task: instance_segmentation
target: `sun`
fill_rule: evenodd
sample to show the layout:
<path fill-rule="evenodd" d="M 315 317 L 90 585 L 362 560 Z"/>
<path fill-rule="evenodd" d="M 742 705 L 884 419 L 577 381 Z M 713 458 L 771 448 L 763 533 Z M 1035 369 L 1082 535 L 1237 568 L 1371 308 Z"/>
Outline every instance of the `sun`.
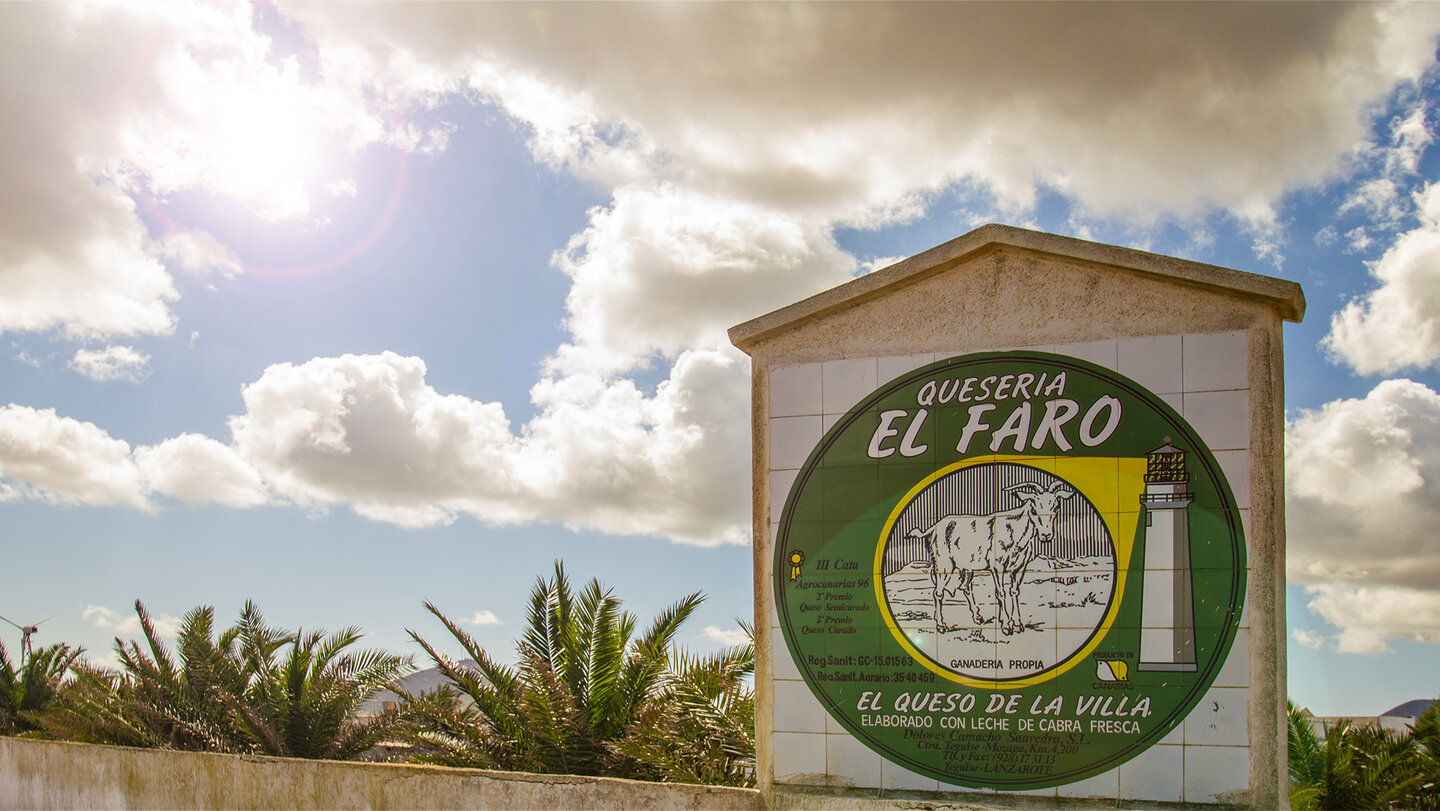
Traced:
<path fill-rule="evenodd" d="M 211 188 L 245 202 L 262 218 L 276 220 L 302 216 L 310 210 L 308 188 L 313 188 L 323 175 L 323 136 L 313 110 L 305 108 L 303 87 L 291 87 L 280 93 L 273 87 L 232 88 L 229 98 L 220 101 L 205 134 Z"/>
<path fill-rule="evenodd" d="M 155 105 L 136 100 L 126 131 L 127 153 L 147 175 L 157 193 L 196 188 L 233 199 L 263 219 L 273 221 L 305 217 L 310 212 L 310 194 L 321 187 L 334 156 L 343 151 L 332 143 L 338 137 L 332 120 L 338 103 L 323 85 L 305 83 L 293 57 L 270 62 L 249 52 L 210 54 L 197 47 L 177 47 L 153 63 L 154 76 L 163 88 L 165 104 Z"/>

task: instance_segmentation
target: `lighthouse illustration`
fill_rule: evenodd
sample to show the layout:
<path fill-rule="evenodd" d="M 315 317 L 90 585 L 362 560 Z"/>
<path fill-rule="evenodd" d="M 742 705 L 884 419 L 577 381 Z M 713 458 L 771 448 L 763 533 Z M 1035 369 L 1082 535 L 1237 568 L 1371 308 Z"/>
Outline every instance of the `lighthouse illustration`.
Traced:
<path fill-rule="evenodd" d="M 1195 497 L 1187 490 L 1186 451 L 1171 445 L 1171 437 L 1166 436 L 1163 445 L 1148 453 L 1145 478 L 1145 490 L 1140 500 L 1145 512 L 1142 620 L 1139 671 L 1192 672 L 1197 670 L 1196 659 L 1193 598 L 1190 558 L 1189 508 Z"/>

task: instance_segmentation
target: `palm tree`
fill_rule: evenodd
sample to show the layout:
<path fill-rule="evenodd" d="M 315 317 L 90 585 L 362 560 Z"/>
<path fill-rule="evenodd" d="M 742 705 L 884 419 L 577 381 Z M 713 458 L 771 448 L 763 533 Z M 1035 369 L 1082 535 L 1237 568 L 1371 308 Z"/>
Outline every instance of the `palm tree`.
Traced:
<path fill-rule="evenodd" d="M 215 635 L 213 606 L 196 607 L 184 617 L 177 638 L 178 662 L 160 639 L 142 603 L 135 602 L 146 647 L 116 639 L 115 648 L 120 673 L 89 665 L 76 665 L 74 685 L 63 694 L 43 726 L 52 736 L 88 742 L 194 751 L 265 754 L 291 757 L 345 759 L 357 756 L 392 731 L 397 721 L 394 712 L 364 721 L 355 717 L 361 703 L 407 669 L 410 660 L 383 652 L 345 653 L 361 637 L 354 627 L 326 637 L 320 632 L 292 633 L 265 625 L 258 607 L 247 601 L 236 626 Z M 288 647 L 288 655 L 281 661 L 276 656 Z"/>
<path fill-rule="evenodd" d="M 250 683 L 242 693 L 224 697 L 259 752 L 277 756 L 344 760 L 357 757 L 393 733 L 399 720 L 394 710 L 365 720 L 356 717 L 362 704 L 377 691 L 387 686 L 410 667 L 409 659 L 381 651 L 346 652 L 362 635 L 354 626 L 326 636 L 319 632 L 287 634 L 266 627 L 255 604 L 247 602 L 239 623 L 239 651 Z M 276 662 L 276 653 L 288 649 L 284 659 Z"/>
<path fill-rule="evenodd" d="M 1311 729 L 1305 716 L 1291 705 L 1289 718 L 1290 796 L 1292 807 L 1298 809 L 1329 809 L 1438 808 L 1440 804 L 1435 787 L 1434 770 L 1427 772 L 1427 739 L 1433 741 L 1434 708 L 1422 717 L 1412 732 L 1398 732 L 1368 726 L 1360 727 L 1343 722 L 1325 729 L 1322 737 Z"/>
<path fill-rule="evenodd" d="M 753 633 L 742 623 L 750 642 L 706 656 L 696 656 L 683 651 L 672 651 L 663 676 L 664 688 L 612 749 L 656 768 L 667 781 L 753 787 L 755 777 L 754 698 L 751 682 L 754 670 Z"/>
<path fill-rule="evenodd" d="M 517 644 L 518 665 L 501 665 L 430 602 L 425 607 L 441 621 L 475 666 L 457 665 L 414 631 L 410 633 L 454 686 L 427 696 L 407 696 L 406 714 L 417 722 L 411 738 L 420 748 L 418 761 L 445 765 L 666 780 L 668 774 L 663 765 L 640 756 L 646 728 L 701 716 L 666 710 L 662 705 L 686 695 L 703 695 L 731 673 L 747 673 L 747 665 L 728 666 L 705 680 L 709 660 L 671 660 L 671 646 L 678 629 L 705 599 L 696 591 L 662 612 L 642 633 L 636 634 L 637 618 L 621 609 L 621 601 L 596 579 L 575 593 L 559 561 L 552 579 L 539 578 L 531 591 L 526 628 Z M 686 688 L 680 675 L 687 673 L 693 682 Z M 723 698 L 725 707 L 744 703 Z M 748 725 L 741 710 L 739 726 Z"/>
<path fill-rule="evenodd" d="M 64 678 L 71 665 L 83 652 L 83 648 L 73 648 L 59 643 L 33 651 L 16 667 L 12 666 L 3 643 L 0 643 L 0 735 L 19 735 L 36 731 L 40 728 L 34 717 L 45 712 L 56 696 Z"/>
<path fill-rule="evenodd" d="M 1287 720 L 1288 768 L 1290 785 L 1289 796 L 1291 808 L 1300 811 L 1318 808 L 1317 803 L 1325 775 L 1326 755 L 1326 738 L 1316 733 L 1310 723 L 1311 715 L 1287 700 Z"/>
<path fill-rule="evenodd" d="M 1416 808 L 1431 811 L 1440 810 L 1440 701 L 1436 701 L 1418 717 L 1413 729 L 1412 737 L 1415 747 L 1421 775 L 1421 785 L 1417 792 Z"/>
<path fill-rule="evenodd" d="M 1409 734 L 1371 727 L 1355 727 L 1342 723 L 1327 731 L 1327 766 L 1324 786 L 1320 799 L 1320 807 L 1328 809 L 1349 809 L 1414 808 L 1414 800 L 1422 782 Z"/>
<path fill-rule="evenodd" d="M 198 607 L 185 615 L 177 636 L 179 662 L 160 639 L 149 613 L 138 599 L 135 606 L 146 648 L 135 641 L 115 640 L 114 650 L 121 672 L 86 664 L 74 666 L 75 682 L 61 697 L 45 726 L 50 735 L 79 741 L 141 747 L 233 753 L 252 749 L 226 698 L 244 690 L 247 680 L 235 647 L 238 629 L 232 628 L 215 636 L 213 607 Z"/>

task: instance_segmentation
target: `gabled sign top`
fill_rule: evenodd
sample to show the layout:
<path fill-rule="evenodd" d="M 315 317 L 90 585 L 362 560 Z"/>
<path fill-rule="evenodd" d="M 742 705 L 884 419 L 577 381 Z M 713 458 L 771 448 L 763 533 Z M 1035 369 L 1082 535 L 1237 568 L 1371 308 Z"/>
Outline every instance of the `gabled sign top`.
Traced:
<path fill-rule="evenodd" d="M 1298 283 L 1273 277 L 1121 247 L 998 224 L 987 224 L 955 239 L 874 272 L 731 328 L 728 333 L 732 343 L 744 350 L 755 341 L 802 321 L 885 294 L 889 290 L 916 282 L 957 265 L 982 252 L 1002 246 L 1089 262 L 1261 301 L 1272 307 L 1283 320 L 1299 323 L 1305 312 L 1305 299 Z"/>

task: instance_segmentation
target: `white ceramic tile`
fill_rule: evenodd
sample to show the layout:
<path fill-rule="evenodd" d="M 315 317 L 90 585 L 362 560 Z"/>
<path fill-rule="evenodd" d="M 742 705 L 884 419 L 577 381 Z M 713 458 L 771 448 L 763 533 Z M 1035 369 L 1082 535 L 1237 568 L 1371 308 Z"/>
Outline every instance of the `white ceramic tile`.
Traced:
<path fill-rule="evenodd" d="M 1058 786 L 1057 793 L 1059 797 L 1088 798 L 1107 798 L 1112 799 L 1118 796 L 1119 786 L 1119 772 L 1117 768 L 1089 778 Z"/>
<path fill-rule="evenodd" d="M 776 417 L 769 420 L 770 438 L 770 458 L 769 463 L 771 469 L 797 469 L 801 467 L 822 436 L 822 422 L 819 416 Z"/>
<path fill-rule="evenodd" d="M 1187 746 L 1185 750 L 1185 801 L 1191 803 L 1235 802 L 1243 805 L 1245 798 L 1235 793 L 1248 791 L 1250 774 L 1249 749 L 1245 747 Z"/>
<path fill-rule="evenodd" d="M 777 733 L 773 735 L 774 770 L 775 780 L 780 783 L 808 785 L 824 785 L 826 781 L 825 765 L 826 757 L 825 736 L 806 733 Z"/>
<path fill-rule="evenodd" d="M 774 681 L 774 729 L 778 732 L 802 732 L 825 733 L 827 714 L 804 681 Z"/>
<path fill-rule="evenodd" d="M 1157 394 L 1173 393 L 1182 391 L 1182 356 L 1180 335 L 1124 339 L 1118 342 L 1117 351 L 1119 372 Z"/>
<path fill-rule="evenodd" d="M 1228 482 L 1236 501 L 1237 508 L 1246 512 L 1250 506 L 1250 484 L 1249 455 L 1248 451 L 1217 451 L 1213 454 Z"/>
<path fill-rule="evenodd" d="M 1160 622 L 1155 619 L 1175 617 L 1175 591 L 1175 543 L 1152 543 L 1145 551 L 1145 577 L 1142 584 L 1145 589 L 1145 608 L 1152 608 L 1156 611 L 1146 611 L 1141 623 L 1153 628 L 1174 628 L 1174 622 Z"/>
<path fill-rule="evenodd" d="M 1164 802 L 1177 802 L 1182 799 L 1184 790 L 1183 773 L 1183 751 L 1189 747 L 1168 745 L 1155 745 L 1119 767 L 1119 798 Z"/>
<path fill-rule="evenodd" d="M 1150 657 L 1156 657 L 1155 661 L 1170 661 L 1174 647 L 1174 631 L 1170 628 L 1141 628 L 1141 645 L 1140 658 L 1145 661 L 1151 661 Z"/>
<path fill-rule="evenodd" d="M 881 769 L 881 788 L 888 790 L 934 791 L 938 790 L 938 781 L 934 778 L 923 776 L 882 758 Z"/>
<path fill-rule="evenodd" d="M 1090 362 L 1107 369 L 1115 370 L 1118 365 L 1118 346 L 1116 341 L 1103 341 L 1090 343 L 1060 345 L 1056 349 L 1057 353 Z"/>
<path fill-rule="evenodd" d="M 833 777 L 839 777 L 846 781 L 852 781 L 855 788 L 877 788 L 881 786 L 881 756 L 848 734 L 826 734 L 826 744 L 827 772 Z"/>
<path fill-rule="evenodd" d="M 1159 395 L 1161 399 L 1169 405 L 1176 412 L 1183 416 L 1183 394 L 1179 393 L 1171 393 L 1167 394 Z"/>
<path fill-rule="evenodd" d="M 1239 629 L 1228 656 L 1213 684 L 1214 687 L 1249 687 L 1250 642 L 1248 629 Z"/>
<path fill-rule="evenodd" d="M 796 468 L 788 470 L 776 470 L 770 471 L 768 476 L 770 509 L 769 514 L 769 519 L 772 524 L 777 524 L 781 520 L 785 503 L 791 488 L 799 472 Z"/>
<path fill-rule="evenodd" d="M 932 353 L 899 357 L 883 357 L 878 359 L 878 383 L 884 384 L 909 371 L 916 369 L 934 362 L 937 357 Z"/>
<path fill-rule="evenodd" d="M 1248 710 L 1249 688 L 1212 687 L 1184 720 L 1186 745 L 1247 746 L 1249 742 L 1248 727 Z"/>
<path fill-rule="evenodd" d="M 777 629 L 776 633 L 772 634 L 771 642 L 772 658 L 772 667 L 775 679 L 799 680 L 803 678 L 789 651 L 781 632 Z M 804 685 L 803 681 L 798 683 Z"/>
<path fill-rule="evenodd" d="M 822 414 L 821 364 L 808 364 L 803 366 L 776 368 L 770 372 L 770 417 L 812 415 Z"/>
<path fill-rule="evenodd" d="M 1168 734 L 1158 742 L 1161 744 L 1166 745 L 1182 745 L 1184 742 L 1184 726 L 1183 722 L 1178 725 Z"/>
<path fill-rule="evenodd" d="M 861 359 L 849 359 L 825 362 L 822 366 L 822 414 L 843 414 L 877 388 L 877 361 L 873 358 Z"/>
<path fill-rule="evenodd" d="M 1236 391 L 1192 392 L 1184 394 L 1184 417 L 1211 450 L 1248 449 L 1249 437 L 1249 390 Z"/>
<path fill-rule="evenodd" d="M 829 432 L 831 428 L 845 416 L 844 414 L 827 414 L 822 417 L 822 435 Z"/>
<path fill-rule="evenodd" d="M 1245 331 L 1205 335 L 1183 335 L 1184 387 L 1186 391 L 1204 391 L 1249 388 L 1248 375 L 1248 337 Z"/>

